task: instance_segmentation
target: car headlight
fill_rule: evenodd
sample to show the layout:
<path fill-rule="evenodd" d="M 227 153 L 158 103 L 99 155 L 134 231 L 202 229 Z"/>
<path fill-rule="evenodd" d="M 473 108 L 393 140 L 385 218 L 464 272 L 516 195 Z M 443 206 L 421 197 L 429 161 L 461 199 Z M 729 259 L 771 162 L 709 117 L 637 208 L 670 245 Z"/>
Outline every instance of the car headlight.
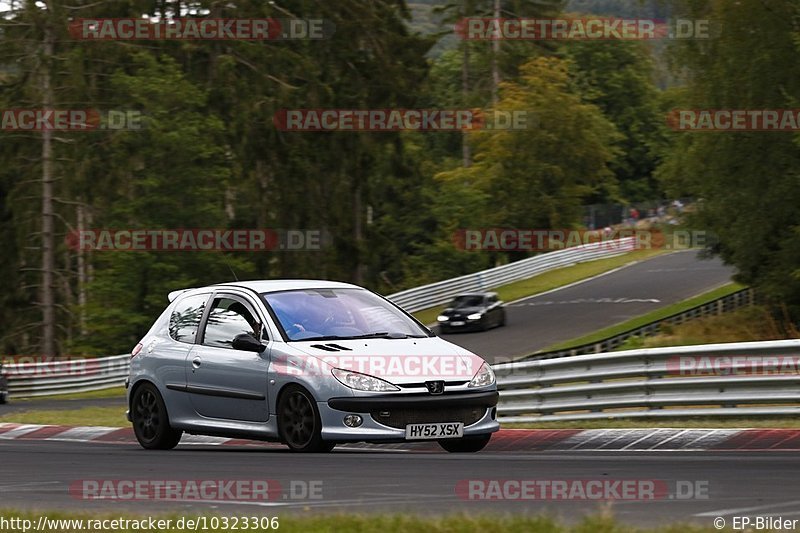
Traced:
<path fill-rule="evenodd" d="M 449 317 L 444 315 L 440 315 L 437 317 L 437 321 L 442 322 L 448 321 L 449 319 Z"/>
<path fill-rule="evenodd" d="M 478 371 L 469 383 L 468 387 L 481 387 L 490 385 L 495 382 L 495 375 L 493 371 L 489 365 L 484 362 L 481 366 Z"/>
<path fill-rule="evenodd" d="M 479 320 L 482 318 L 482 314 L 480 313 L 475 313 L 467 316 L 467 319 L 470 320 Z"/>
<path fill-rule="evenodd" d="M 335 378 L 347 387 L 363 391 L 374 391 L 379 392 L 396 391 L 400 390 L 398 387 L 384 380 L 368 375 L 344 369 L 335 368 L 331 370 Z"/>

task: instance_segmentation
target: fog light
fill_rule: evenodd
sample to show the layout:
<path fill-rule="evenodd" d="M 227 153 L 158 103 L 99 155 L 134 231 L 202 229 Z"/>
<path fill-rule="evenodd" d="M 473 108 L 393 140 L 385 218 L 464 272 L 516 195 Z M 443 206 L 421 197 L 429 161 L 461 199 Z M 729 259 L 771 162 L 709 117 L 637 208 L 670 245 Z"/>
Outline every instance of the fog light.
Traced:
<path fill-rule="evenodd" d="M 362 416 L 355 414 L 347 414 L 343 420 L 345 425 L 353 428 L 361 426 L 363 422 Z"/>

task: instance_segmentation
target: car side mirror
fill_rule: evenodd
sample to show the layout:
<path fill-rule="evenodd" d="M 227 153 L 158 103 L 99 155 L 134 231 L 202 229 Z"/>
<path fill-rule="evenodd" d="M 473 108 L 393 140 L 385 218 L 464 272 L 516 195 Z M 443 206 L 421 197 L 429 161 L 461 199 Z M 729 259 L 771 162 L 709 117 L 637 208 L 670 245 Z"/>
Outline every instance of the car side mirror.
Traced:
<path fill-rule="evenodd" d="M 233 339 L 232 348 L 238 350 L 255 352 L 259 353 L 267 347 L 264 345 L 250 333 L 243 333 L 238 335 Z"/>

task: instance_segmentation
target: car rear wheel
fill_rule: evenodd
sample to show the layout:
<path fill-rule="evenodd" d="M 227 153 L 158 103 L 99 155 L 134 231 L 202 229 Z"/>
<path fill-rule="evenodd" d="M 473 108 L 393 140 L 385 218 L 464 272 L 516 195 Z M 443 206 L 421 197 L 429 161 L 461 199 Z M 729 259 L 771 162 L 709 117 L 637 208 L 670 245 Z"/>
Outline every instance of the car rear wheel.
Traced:
<path fill-rule="evenodd" d="M 311 394 L 301 387 L 292 385 L 288 387 L 281 396 L 278 406 L 278 425 L 281 438 L 293 452 L 330 452 L 336 444 L 323 440 L 321 436 L 321 420 L 316 404 Z"/>
<path fill-rule="evenodd" d="M 0 404 L 4 404 L 7 403 L 7 398 L 8 396 L 6 392 L 0 392 Z"/>
<path fill-rule="evenodd" d="M 457 439 L 444 439 L 438 441 L 439 445 L 446 451 L 452 453 L 474 453 L 482 450 L 487 445 L 491 438 L 491 434 L 487 434 L 473 437 L 465 437 Z"/>
<path fill-rule="evenodd" d="M 151 384 L 147 383 L 138 388 L 133 397 L 131 413 L 135 436 L 142 447 L 146 449 L 153 449 L 166 450 L 174 448 L 179 442 L 183 431 L 173 429 L 170 425 L 166 407 L 162 398 L 156 387 Z"/>

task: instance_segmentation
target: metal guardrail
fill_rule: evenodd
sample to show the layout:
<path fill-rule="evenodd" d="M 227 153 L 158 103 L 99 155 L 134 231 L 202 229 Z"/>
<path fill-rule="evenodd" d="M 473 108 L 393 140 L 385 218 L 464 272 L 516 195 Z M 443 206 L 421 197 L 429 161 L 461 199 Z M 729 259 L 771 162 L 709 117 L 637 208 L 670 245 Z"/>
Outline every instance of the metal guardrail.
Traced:
<path fill-rule="evenodd" d="M 3 365 L 3 374 L 8 377 L 9 397 L 31 397 L 92 391 L 115 387 L 123 385 L 128 373 L 130 354 L 122 354 L 103 358 L 81 359 Z"/>
<path fill-rule="evenodd" d="M 779 416 L 800 414 L 800 339 L 773 341 L 732 343 L 634 350 L 494 365 L 500 391 L 499 420 L 505 423 L 653 417 L 720 416 Z M 798 366 L 789 368 L 782 366 L 792 362 Z M 792 356 L 782 360 L 777 356 Z"/>
<path fill-rule="evenodd" d="M 402 291 L 386 297 L 409 312 L 414 312 L 447 303 L 456 295 L 467 292 L 480 292 L 498 287 L 505 284 L 532 277 L 547 271 L 577 263 L 603 258 L 611 257 L 632 251 L 635 244 L 633 236 L 620 239 L 586 244 L 546 253 L 490 269 Z"/>
<path fill-rule="evenodd" d="M 745 288 L 730 294 L 654 321 L 647 324 L 630 329 L 616 335 L 597 341 L 559 350 L 537 352 L 520 359 L 525 361 L 557 358 L 612 351 L 620 346 L 631 337 L 644 337 L 659 334 L 663 325 L 677 325 L 698 318 L 725 313 L 755 303 L 755 294 L 752 288 Z"/>
<path fill-rule="evenodd" d="M 623 254 L 634 249 L 634 237 L 619 239 L 578 246 L 537 256 L 491 269 L 428 285 L 407 290 L 388 296 L 392 300 L 411 312 L 445 303 L 461 292 L 487 290 L 516 280 L 525 279 L 546 271 L 576 263 Z M 101 358 L 6 365 L 2 372 L 8 377 L 10 397 L 31 397 L 101 390 L 122 385 L 128 373 L 130 354 Z"/>

